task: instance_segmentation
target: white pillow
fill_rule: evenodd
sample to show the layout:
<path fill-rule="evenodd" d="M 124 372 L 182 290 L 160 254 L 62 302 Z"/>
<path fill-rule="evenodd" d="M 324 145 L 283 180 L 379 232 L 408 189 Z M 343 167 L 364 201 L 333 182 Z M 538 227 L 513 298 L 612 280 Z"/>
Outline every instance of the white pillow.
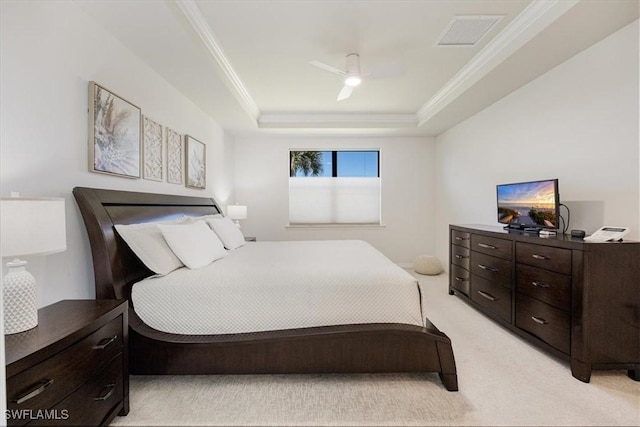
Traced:
<path fill-rule="evenodd" d="M 114 226 L 118 233 L 136 255 L 144 264 L 148 268 L 155 273 L 161 275 L 165 275 L 183 266 L 184 265 L 167 244 L 160 231 L 157 224 L 172 224 L 181 223 L 183 219 L 172 221 L 154 222 L 138 224 L 124 225 L 119 224 Z"/>
<path fill-rule="evenodd" d="M 206 221 L 220 239 L 227 249 L 232 250 L 242 246 L 246 243 L 243 235 L 238 226 L 231 220 L 227 217 L 223 217 L 219 218 L 208 218 Z"/>
<path fill-rule="evenodd" d="M 190 269 L 195 269 L 203 267 L 218 259 L 227 255 L 223 245 L 213 231 L 202 221 L 171 225 L 157 225 L 166 241 L 177 257 Z"/>

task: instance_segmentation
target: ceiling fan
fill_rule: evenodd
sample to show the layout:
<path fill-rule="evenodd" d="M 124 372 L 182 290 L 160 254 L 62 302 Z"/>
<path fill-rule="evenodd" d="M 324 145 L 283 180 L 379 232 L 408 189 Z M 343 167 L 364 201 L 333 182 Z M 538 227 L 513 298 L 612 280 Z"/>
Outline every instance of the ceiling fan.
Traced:
<path fill-rule="evenodd" d="M 360 68 L 359 54 L 351 53 L 346 56 L 346 71 L 337 68 L 319 61 L 314 60 L 309 62 L 312 65 L 319 68 L 344 77 L 344 85 L 337 97 L 337 101 L 341 101 L 350 97 L 354 88 L 361 84 L 363 77 L 369 77 L 373 73 L 362 74 Z"/>

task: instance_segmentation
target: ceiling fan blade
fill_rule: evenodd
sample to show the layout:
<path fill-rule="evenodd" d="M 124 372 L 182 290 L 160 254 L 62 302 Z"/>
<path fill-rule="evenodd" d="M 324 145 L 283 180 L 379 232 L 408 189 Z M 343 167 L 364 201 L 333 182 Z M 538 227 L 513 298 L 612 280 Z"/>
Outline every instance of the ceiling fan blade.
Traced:
<path fill-rule="evenodd" d="M 340 101 L 346 99 L 350 97 L 353 90 L 353 86 L 344 85 L 337 98 L 337 101 Z"/>
<path fill-rule="evenodd" d="M 310 61 L 309 64 L 329 72 L 343 76 L 347 74 L 346 72 L 337 68 L 321 62 L 317 61 L 313 60 L 315 61 Z"/>

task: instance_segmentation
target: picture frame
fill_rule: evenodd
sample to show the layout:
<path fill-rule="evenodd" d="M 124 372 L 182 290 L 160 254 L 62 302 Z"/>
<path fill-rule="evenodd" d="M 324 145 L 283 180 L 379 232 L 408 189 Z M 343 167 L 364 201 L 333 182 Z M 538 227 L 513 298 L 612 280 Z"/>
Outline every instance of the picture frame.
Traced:
<path fill-rule="evenodd" d="M 145 116 L 143 116 L 143 178 L 148 180 L 159 181 L 163 181 L 163 126 Z"/>
<path fill-rule="evenodd" d="M 93 81 L 89 85 L 89 170 L 93 172 L 137 179 L 141 176 L 142 115 L 139 107 Z"/>
<path fill-rule="evenodd" d="M 167 182 L 174 184 L 185 184 L 184 173 L 184 166 L 185 154 L 183 136 L 177 132 L 167 127 L 166 130 L 167 154 Z"/>
<path fill-rule="evenodd" d="M 186 135 L 185 139 L 186 165 L 186 186 L 191 188 L 202 189 L 206 189 L 206 148 L 205 144 L 199 141 L 192 136 Z"/>

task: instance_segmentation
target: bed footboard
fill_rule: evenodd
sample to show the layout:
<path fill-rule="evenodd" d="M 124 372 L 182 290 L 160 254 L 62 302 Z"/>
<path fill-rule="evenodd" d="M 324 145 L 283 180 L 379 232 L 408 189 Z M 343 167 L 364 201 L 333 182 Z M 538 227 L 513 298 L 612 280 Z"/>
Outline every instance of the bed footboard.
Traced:
<path fill-rule="evenodd" d="M 346 325 L 227 335 L 199 335 L 191 336 L 164 333 L 151 328 L 142 322 L 131 308 L 130 315 L 130 370 L 132 374 L 176 375 L 215 374 L 281 374 L 431 372 L 437 373 L 448 391 L 458 391 L 455 363 L 449 338 L 428 322 L 426 328 L 411 325 L 389 324 Z"/>

